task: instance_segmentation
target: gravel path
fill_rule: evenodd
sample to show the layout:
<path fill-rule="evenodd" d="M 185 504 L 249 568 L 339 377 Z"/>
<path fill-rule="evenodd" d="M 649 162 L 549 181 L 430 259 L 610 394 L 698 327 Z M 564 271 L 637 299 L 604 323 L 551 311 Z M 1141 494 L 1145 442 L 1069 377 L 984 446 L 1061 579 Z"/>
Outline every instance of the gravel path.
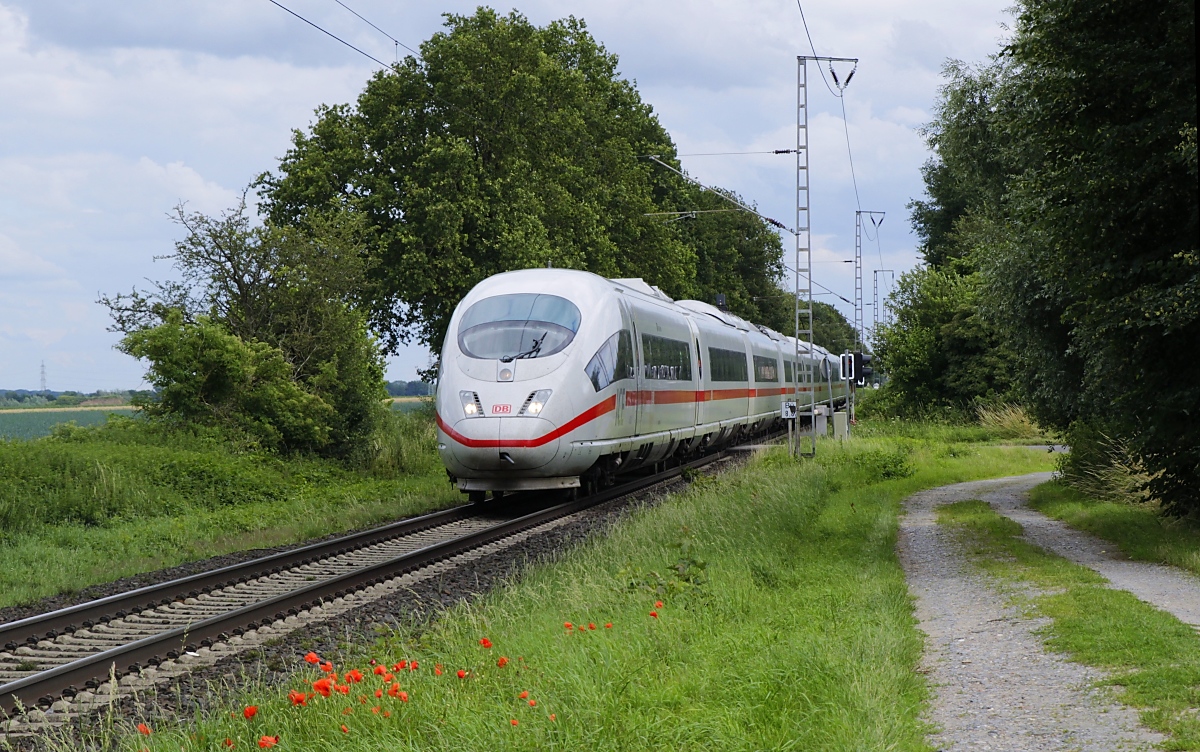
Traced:
<path fill-rule="evenodd" d="M 1011 750 L 1015 752 L 1054 750 L 1089 752 L 1148 749 L 1164 738 L 1139 726 L 1136 712 L 1116 703 L 1092 686 L 1104 673 L 1047 652 L 1034 631 L 1046 621 L 1024 618 L 990 582 L 969 564 L 951 533 L 936 525 L 936 506 L 963 500 L 981 499 L 999 510 L 1017 510 L 1030 488 L 1049 479 L 1049 472 L 1018 477 L 958 484 L 918 493 L 906 501 L 906 515 L 901 521 L 898 548 L 911 591 L 916 599 L 916 615 L 928 637 L 923 670 L 930 675 L 937 694 L 928 720 L 940 729 L 929 740 L 938 750 Z"/>

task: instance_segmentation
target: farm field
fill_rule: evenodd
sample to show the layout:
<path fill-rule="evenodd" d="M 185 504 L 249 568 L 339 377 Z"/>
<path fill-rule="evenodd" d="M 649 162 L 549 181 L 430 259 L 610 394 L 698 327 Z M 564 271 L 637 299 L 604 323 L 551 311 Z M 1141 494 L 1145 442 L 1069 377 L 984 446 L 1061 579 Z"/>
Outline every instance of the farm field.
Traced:
<path fill-rule="evenodd" d="M 131 408 L 98 407 L 100 408 L 44 408 L 0 410 L 0 439 L 33 439 L 48 436 L 56 425 L 73 421 L 80 426 L 90 426 L 105 423 L 112 414 L 128 416 L 133 415 L 135 411 Z"/>

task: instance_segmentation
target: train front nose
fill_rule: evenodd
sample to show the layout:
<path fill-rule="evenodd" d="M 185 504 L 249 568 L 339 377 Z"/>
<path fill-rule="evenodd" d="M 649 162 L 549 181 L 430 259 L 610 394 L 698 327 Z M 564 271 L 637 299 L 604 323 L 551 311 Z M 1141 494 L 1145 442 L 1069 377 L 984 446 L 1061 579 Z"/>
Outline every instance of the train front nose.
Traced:
<path fill-rule="evenodd" d="M 475 471 L 493 472 L 534 470 L 548 464 L 558 452 L 560 439 L 555 435 L 556 426 L 550 421 L 542 418 L 522 416 L 518 417 L 490 417 L 466 418 L 455 423 L 447 433 L 455 458 L 465 467 Z"/>

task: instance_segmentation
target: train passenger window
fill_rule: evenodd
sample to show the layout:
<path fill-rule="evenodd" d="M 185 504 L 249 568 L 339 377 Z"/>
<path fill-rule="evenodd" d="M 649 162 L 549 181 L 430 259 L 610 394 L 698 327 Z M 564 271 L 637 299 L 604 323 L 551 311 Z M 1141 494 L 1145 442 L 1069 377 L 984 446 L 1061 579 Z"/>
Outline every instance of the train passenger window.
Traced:
<path fill-rule="evenodd" d="M 690 347 L 688 342 L 651 335 L 642 334 L 643 362 L 643 376 L 648 379 L 663 380 L 692 380 Z"/>
<path fill-rule="evenodd" d="M 785 374 L 785 383 L 794 383 L 793 363 L 789 360 L 784 360 Z"/>
<path fill-rule="evenodd" d="M 742 352 L 709 347 L 709 354 L 711 377 L 712 381 L 733 381 L 748 382 L 748 370 L 746 354 Z"/>
<path fill-rule="evenodd" d="M 759 356 L 753 356 L 756 382 L 779 382 L 778 366 L 778 362 L 775 358 Z"/>
<path fill-rule="evenodd" d="M 459 324 L 458 342 L 461 350 L 468 356 L 483 359 L 499 359 L 503 361 L 543 357 L 559 352 L 572 341 L 580 325 L 581 315 L 578 307 L 564 298 L 552 295 L 531 293 L 516 293 L 494 296 L 477 302 L 466 311 Z"/>
<path fill-rule="evenodd" d="M 597 392 L 616 381 L 633 378 L 636 376 L 632 337 L 629 331 L 621 330 L 613 335 L 604 343 L 585 367 L 585 371 Z"/>

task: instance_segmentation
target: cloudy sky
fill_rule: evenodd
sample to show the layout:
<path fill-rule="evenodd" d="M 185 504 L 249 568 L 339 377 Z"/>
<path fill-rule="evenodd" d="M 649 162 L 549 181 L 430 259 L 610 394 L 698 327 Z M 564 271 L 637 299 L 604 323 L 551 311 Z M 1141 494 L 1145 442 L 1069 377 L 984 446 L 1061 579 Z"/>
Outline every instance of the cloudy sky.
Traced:
<path fill-rule="evenodd" d="M 307 126 L 317 105 L 353 101 L 377 66 L 265 0 L 124 0 L 118 3 L 77 0 L 0 0 L 0 388 L 39 388 L 39 366 L 44 360 L 49 389 L 129 389 L 143 384 L 143 366 L 118 351 L 97 297 L 171 274 L 167 263 L 152 258 L 170 251 L 181 231 L 166 216 L 182 200 L 195 210 L 215 213 L 230 206 L 255 175 L 273 168 L 289 144 L 291 129 Z M 518 5 L 494 4 L 503 13 L 515 8 L 539 25 L 570 14 L 583 19 L 658 114 L 684 154 L 790 148 L 795 142 L 796 55 L 808 52 L 795 0 L 536 0 Z M 873 269 L 910 269 L 917 261 L 904 205 L 921 191 L 919 168 L 928 155 L 916 128 L 928 119 L 944 59 L 979 60 L 996 50 L 1004 32 L 1006 0 L 866 0 L 856 3 L 808 0 L 805 10 L 818 54 L 861 58 L 844 101 L 862 209 L 887 212 L 878 241 L 864 247 L 864 298 L 870 304 Z M 855 199 L 840 107 L 810 66 L 814 265 L 816 280 L 852 301 L 854 232 Z M 682 159 L 689 172 L 702 181 L 734 189 L 789 226 L 795 213 L 793 156 L 695 156 Z M 347 5 L 413 48 L 441 27 L 443 13 L 471 13 L 477 3 L 345 0 Z M 279 0 L 284 5 L 386 62 L 395 58 L 393 43 L 331 0 Z M 412 379 L 429 354 L 413 347 L 390 359 L 389 378 Z M 853 309 L 834 296 L 823 296 L 849 315 Z"/>

